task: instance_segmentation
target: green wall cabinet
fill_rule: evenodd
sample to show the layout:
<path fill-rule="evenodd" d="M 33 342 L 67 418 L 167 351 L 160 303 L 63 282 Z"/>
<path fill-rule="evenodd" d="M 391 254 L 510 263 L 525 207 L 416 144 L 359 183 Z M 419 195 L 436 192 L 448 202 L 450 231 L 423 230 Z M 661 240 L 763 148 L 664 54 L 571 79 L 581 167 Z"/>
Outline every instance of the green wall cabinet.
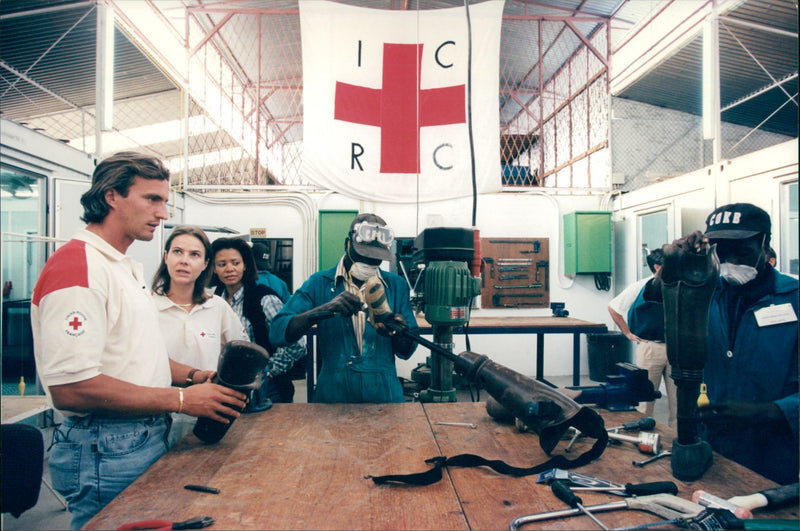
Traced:
<path fill-rule="evenodd" d="M 610 212 L 598 212 L 576 211 L 563 216 L 564 242 L 564 271 L 565 275 L 611 273 L 612 237 Z"/>
<path fill-rule="evenodd" d="M 344 241 L 348 234 L 349 228 L 354 218 L 358 215 L 358 211 L 354 210 L 321 210 L 319 213 L 319 257 L 318 270 L 323 270 L 335 266 L 344 253 Z"/>

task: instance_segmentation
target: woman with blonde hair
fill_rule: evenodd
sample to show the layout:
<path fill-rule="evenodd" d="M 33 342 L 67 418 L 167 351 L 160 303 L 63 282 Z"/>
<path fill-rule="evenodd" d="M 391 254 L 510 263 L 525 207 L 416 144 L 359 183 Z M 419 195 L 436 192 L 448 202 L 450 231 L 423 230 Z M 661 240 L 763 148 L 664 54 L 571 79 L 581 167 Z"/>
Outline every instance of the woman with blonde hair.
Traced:
<path fill-rule="evenodd" d="M 159 320 L 170 358 L 201 370 L 216 371 L 220 352 L 225 343 L 234 340 L 249 340 L 241 321 L 225 300 L 215 295 L 207 288 L 211 272 L 210 261 L 211 245 L 207 236 L 200 228 L 192 226 L 180 226 L 175 228 L 166 240 L 163 259 L 154 276 L 152 286 L 154 299 L 159 312 Z M 173 414 L 173 425 L 170 432 L 170 446 L 174 445 L 193 428 L 196 418 L 181 414 Z M 186 385 L 202 383 L 194 380 L 194 374 L 190 373 Z"/>

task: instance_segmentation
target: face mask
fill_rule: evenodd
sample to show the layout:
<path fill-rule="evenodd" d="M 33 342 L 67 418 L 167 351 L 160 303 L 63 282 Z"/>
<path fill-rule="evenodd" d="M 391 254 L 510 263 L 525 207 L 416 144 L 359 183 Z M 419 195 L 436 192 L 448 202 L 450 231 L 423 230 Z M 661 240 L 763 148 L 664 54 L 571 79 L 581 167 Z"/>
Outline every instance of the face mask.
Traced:
<path fill-rule="evenodd" d="M 349 271 L 352 277 L 361 281 L 365 281 L 368 279 L 377 275 L 379 267 L 378 265 L 371 265 L 361 262 L 354 262 L 351 266 Z"/>
<path fill-rule="evenodd" d="M 727 263 L 722 263 L 720 266 L 720 276 L 733 285 L 743 285 L 755 279 L 758 273 L 757 269 L 752 266 Z"/>

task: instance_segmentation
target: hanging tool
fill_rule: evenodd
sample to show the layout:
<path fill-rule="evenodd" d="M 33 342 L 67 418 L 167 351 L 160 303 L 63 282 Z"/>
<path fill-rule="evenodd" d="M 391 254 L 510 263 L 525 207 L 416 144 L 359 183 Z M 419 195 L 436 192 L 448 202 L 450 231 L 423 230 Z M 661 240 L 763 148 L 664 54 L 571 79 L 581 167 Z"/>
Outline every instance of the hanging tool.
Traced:
<path fill-rule="evenodd" d="M 536 239 L 533 243 L 533 250 L 521 250 L 520 253 L 525 254 L 538 254 L 540 250 L 540 241 Z"/>
<path fill-rule="evenodd" d="M 495 261 L 493 258 L 489 257 L 483 257 L 482 260 L 486 263 L 490 265 L 490 278 L 495 278 Z"/>
<path fill-rule="evenodd" d="M 173 530 L 196 529 L 200 529 L 211 526 L 215 521 L 213 517 L 206 516 L 192 518 L 181 522 L 173 522 L 166 520 L 147 520 L 134 522 L 122 525 L 116 529 L 121 531 L 128 530 Z"/>
<path fill-rule="evenodd" d="M 595 516 L 583 506 L 582 499 L 574 494 L 567 483 L 560 480 L 556 480 L 551 484 L 551 488 L 554 494 L 562 501 L 571 507 L 576 507 L 604 530 L 610 529 L 605 525 Z"/>
<path fill-rule="evenodd" d="M 514 298 L 521 297 L 536 297 L 540 298 L 544 296 L 541 294 L 531 294 L 527 293 L 523 294 L 514 294 L 508 293 L 510 294 L 494 294 L 492 297 L 492 302 L 494 306 L 498 306 L 501 304 L 500 299 L 504 297 L 510 297 Z"/>
<path fill-rule="evenodd" d="M 529 275 L 525 274 L 517 274 L 513 275 L 500 275 L 499 280 L 503 280 L 522 279 L 527 279 Z"/>
<path fill-rule="evenodd" d="M 498 258 L 497 261 L 498 265 L 520 265 L 525 264 L 529 265 L 533 263 L 531 259 L 517 258 Z"/>
<path fill-rule="evenodd" d="M 672 455 L 672 451 L 663 451 L 652 457 L 641 461 L 632 461 L 633 465 L 640 468 L 646 465 L 662 458 L 667 457 Z"/>
<path fill-rule="evenodd" d="M 678 518 L 688 518 L 696 516 L 703 512 L 704 507 L 670 494 L 654 494 L 656 495 L 628 497 L 621 501 L 613 502 L 586 507 L 590 512 L 595 513 L 624 509 L 644 511 L 657 515 L 667 520 L 674 520 Z M 528 523 L 573 516 L 583 514 L 579 509 L 575 508 L 522 516 L 512 521 L 509 526 L 510 531 L 517 531 L 520 526 Z"/>
<path fill-rule="evenodd" d="M 531 283 L 533 284 L 519 285 L 494 285 L 494 289 L 511 289 L 532 288 L 541 288 L 543 284 L 537 283 Z"/>
<path fill-rule="evenodd" d="M 549 261 L 545 260 L 541 260 L 536 262 L 535 281 L 539 282 L 539 272 L 540 268 L 545 268 L 545 283 L 546 287 L 545 289 L 549 291 L 549 281 L 548 277 L 549 277 L 548 271 L 549 265 Z"/>
<path fill-rule="evenodd" d="M 499 272 L 523 271 L 527 271 L 529 267 L 521 265 L 519 266 L 502 266 L 498 268 Z"/>

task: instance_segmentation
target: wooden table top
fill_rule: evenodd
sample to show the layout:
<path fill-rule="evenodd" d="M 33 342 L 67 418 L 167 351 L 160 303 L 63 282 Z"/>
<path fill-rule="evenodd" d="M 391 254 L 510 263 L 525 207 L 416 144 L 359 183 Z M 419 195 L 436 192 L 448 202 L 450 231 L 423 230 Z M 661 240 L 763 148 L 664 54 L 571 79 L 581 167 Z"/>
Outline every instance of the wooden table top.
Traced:
<path fill-rule="evenodd" d="M 493 316 L 472 316 L 469 322 L 470 331 L 475 332 L 484 329 L 500 329 L 504 331 L 512 331 L 516 329 L 522 329 L 526 332 L 534 333 L 542 331 L 570 333 L 579 332 L 595 332 L 602 333 L 607 331 L 607 326 L 602 323 L 594 323 L 571 317 L 537 316 Z M 432 329 L 431 325 L 426 321 L 423 315 L 416 315 L 418 326 L 422 329 Z"/>
<path fill-rule="evenodd" d="M 240 417 L 218 445 L 204 446 L 191 433 L 89 522 L 85 529 L 114 529 L 128 522 L 152 519 L 180 521 L 197 516 L 211 515 L 216 521 L 212 529 L 507 529 L 511 521 L 521 516 L 567 508 L 551 492 L 548 486 L 536 483 L 536 475 L 519 478 L 500 475 L 487 468 L 449 468 L 442 481 L 425 487 L 376 485 L 364 476 L 421 472 L 431 468 L 423 461 L 434 456 L 473 453 L 489 459 L 501 459 L 514 466 L 529 467 L 547 460 L 534 433 L 520 433 L 512 426 L 499 424 L 487 415 L 484 402 L 425 404 L 277 404 L 267 411 Z M 598 460 L 574 471 L 617 482 L 675 481 L 681 498 L 688 499 L 699 488 L 724 498 L 757 492 L 776 484 L 719 456 L 700 481 L 685 483 L 672 478 L 668 459 L 662 459 L 642 468 L 633 467 L 632 461 L 648 458 L 629 443 L 610 446 Z M 658 516 L 622 509 L 598 515 L 608 528 L 660 521 Z M 521 529 L 588 529 L 596 527 L 586 516 L 525 524 Z M 601 412 L 610 428 L 640 417 L 639 412 Z M 610 494 L 581 492 L 585 506 L 623 500 Z M 756 512 L 756 518 L 798 519 L 796 506 L 774 512 Z M 184 490 L 182 486 L 192 483 L 220 488 L 219 495 Z M 662 425 L 656 426 L 668 449 L 676 432 Z M 570 455 L 576 456 L 594 441 L 578 439 Z M 436 425 L 437 421 L 477 423 L 477 428 Z M 567 442 L 562 441 L 553 453 L 561 453 Z"/>

